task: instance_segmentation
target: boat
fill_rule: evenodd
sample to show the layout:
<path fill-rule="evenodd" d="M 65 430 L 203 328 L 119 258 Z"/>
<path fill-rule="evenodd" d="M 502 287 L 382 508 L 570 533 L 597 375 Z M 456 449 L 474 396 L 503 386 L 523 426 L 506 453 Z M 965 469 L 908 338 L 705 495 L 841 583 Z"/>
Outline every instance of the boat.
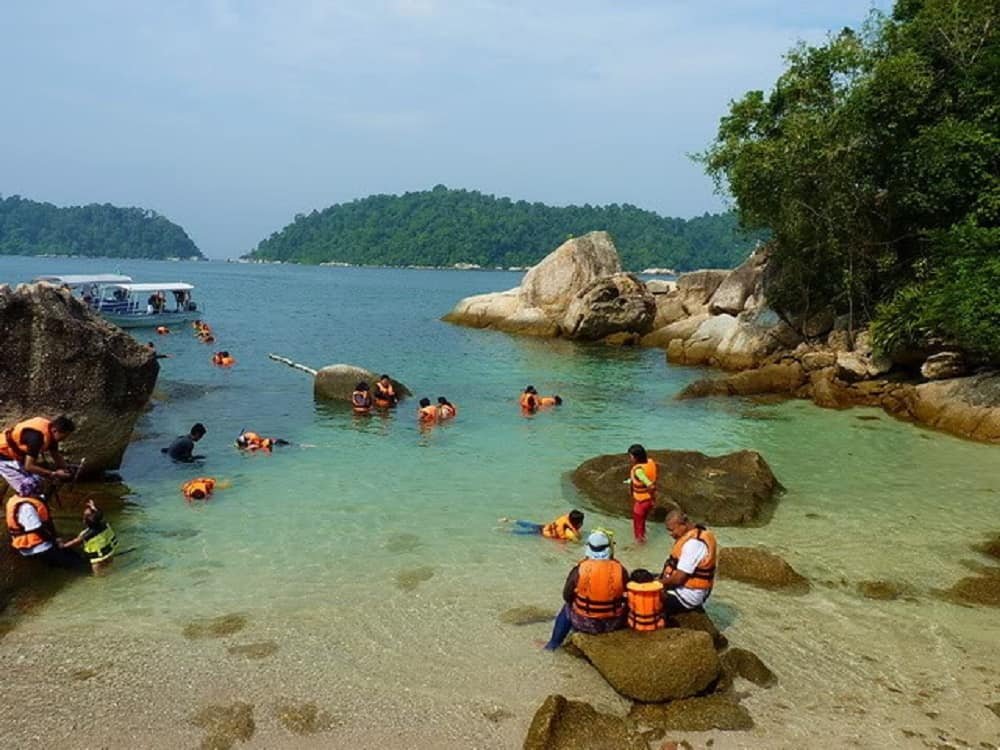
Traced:
<path fill-rule="evenodd" d="M 131 277 L 118 274 L 98 274 L 94 275 L 53 275 L 36 277 L 34 281 L 47 283 L 69 289 L 79 296 L 82 301 L 108 321 L 125 328 L 168 326 L 198 319 L 202 313 L 192 298 L 193 285 L 182 282 L 134 283 Z M 167 295 L 169 291 L 173 297 L 173 307 L 169 305 Z"/>

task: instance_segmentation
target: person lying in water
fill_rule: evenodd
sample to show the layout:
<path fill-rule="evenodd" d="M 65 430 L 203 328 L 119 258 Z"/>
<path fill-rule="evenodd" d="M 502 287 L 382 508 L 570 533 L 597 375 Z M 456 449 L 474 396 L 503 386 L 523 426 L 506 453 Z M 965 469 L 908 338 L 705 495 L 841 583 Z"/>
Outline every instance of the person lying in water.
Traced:
<path fill-rule="evenodd" d="M 584 520 L 584 512 L 574 509 L 567 514 L 563 515 L 548 524 L 539 524 L 524 520 L 504 518 L 497 519 L 503 524 L 511 523 L 510 532 L 516 534 L 523 534 L 528 535 L 539 534 L 547 538 L 569 541 L 580 541 L 580 534 Z"/>
<path fill-rule="evenodd" d="M 280 438 L 264 437 L 255 432 L 245 430 L 240 433 L 235 442 L 237 448 L 251 452 L 259 450 L 270 452 L 274 446 L 285 445 L 289 445 L 288 441 Z"/>
<path fill-rule="evenodd" d="M 92 570 L 96 573 L 105 567 L 112 559 L 118 547 L 118 540 L 112 528 L 104 519 L 102 511 L 98 508 L 92 499 L 88 499 L 84 507 L 82 520 L 85 528 L 73 539 L 58 543 L 62 549 L 70 549 L 80 547 L 84 556 L 90 563 Z"/>
<path fill-rule="evenodd" d="M 218 486 L 221 490 L 222 485 L 218 485 L 217 481 L 213 478 L 209 477 L 200 477 L 187 482 L 182 487 L 182 493 L 187 500 L 207 500 Z"/>

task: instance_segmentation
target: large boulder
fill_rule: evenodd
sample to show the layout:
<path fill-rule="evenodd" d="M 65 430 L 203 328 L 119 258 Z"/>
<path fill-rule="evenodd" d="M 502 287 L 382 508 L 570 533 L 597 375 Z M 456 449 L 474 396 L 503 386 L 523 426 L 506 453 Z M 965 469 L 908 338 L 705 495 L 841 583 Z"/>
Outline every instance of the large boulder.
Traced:
<path fill-rule="evenodd" d="M 928 380 L 939 380 L 960 377 L 968 374 L 969 367 L 965 358 L 961 352 L 949 351 L 944 351 L 932 355 L 924 361 L 920 368 L 921 375 Z"/>
<path fill-rule="evenodd" d="M 101 318 L 68 292 L 48 284 L 23 284 L 14 289 L 0 285 L 0 417 L 0 423 L 8 426 L 19 420 L 39 415 L 53 417 L 63 413 L 73 419 L 78 429 L 61 447 L 72 459 L 86 458 L 86 473 L 93 474 L 118 468 L 130 439 L 135 422 L 145 408 L 156 383 L 159 367 L 153 353 L 124 331 Z"/>
<path fill-rule="evenodd" d="M 700 379 L 689 384 L 677 395 L 680 399 L 710 396 L 749 395 L 776 393 L 792 393 L 806 381 L 806 375 L 802 367 L 794 361 L 765 365 L 761 367 L 740 372 L 725 377 Z"/>
<path fill-rule="evenodd" d="M 568 240 L 526 273 L 520 287 L 520 295 L 525 305 L 542 309 L 546 313 L 560 315 L 564 312 L 577 294 L 597 279 L 619 273 L 622 269 L 616 248 L 609 234 L 603 231 L 597 231 Z"/>
<path fill-rule="evenodd" d="M 760 308 L 740 313 L 737 317 L 727 313 L 706 317 L 695 330 L 681 341 L 672 341 L 667 351 L 668 361 L 679 364 L 716 366 L 728 370 L 741 370 L 756 366 L 780 349 L 795 347 L 802 338 L 769 308 Z"/>
<path fill-rule="evenodd" d="M 626 629 L 600 635 L 575 633 L 571 640 L 611 686 L 622 695 L 636 701 L 654 703 L 694 696 L 704 691 L 719 677 L 720 661 L 710 634 L 700 631 L 670 628 L 649 632 L 642 632 Z"/>
<path fill-rule="evenodd" d="M 927 382 L 903 392 L 901 408 L 905 415 L 927 425 L 966 437 L 989 442 L 1000 442 L 1000 371 L 961 378 Z"/>
<path fill-rule="evenodd" d="M 788 563 L 778 556 L 762 548 L 738 547 L 727 547 L 718 549 L 717 573 L 720 578 L 736 580 L 769 590 L 777 590 L 794 594 L 806 594 L 811 588 L 809 581 L 791 567 Z"/>
<path fill-rule="evenodd" d="M 714 695 L 677 700 L 666 704 L 635 704 L 630 711 L 629 718 L 644 725 L 649 725 L 661 730 L 672 731 L 701 732 L 713 730 L 734 731 L 745 731 L 754 728 L 754 721 L 746 708 L 722 696 Z"/>
<path fill-rule="evenodd" d="M 767 252 L 761 249 L 751 254 L 749 258 L 724 278 L 708 302 L 710 314 L 738 314 L 744 310 L 747 300 L 752 296 L 760 298 L 762 281 L 768 258 Z"/>
<path fill-rule="evenodd" d="M 536 712 L 523 743 L 524 750 L 648 750 L 648 744 L 629 721 L 619 717 L 599 712 L 587 703 L 568 700 L 560 695 L 549 695 Z"/>
<path fill-rule="evenodd" d="M 670 359 L 669 348 L 673 342 L 677 342 L 683 351 L 683 342 L 690 337 L 709 316 L 707 313 L 681 318 L 673 322 L 657 328 L 642 338 L 640 342 L 642 346 L 668 349 L 668 359 Z"/>
<path fill-rule="evenodd" d="M 683 303 L 684 308 L 689 315 L 709 313 L 709 301 L 721 284 L 732 271 L 728 269 L 707 269 L 687 273 L 680 275 L 677 280 L 677 291 Z"/>
<path fill-rule="evenodd" d="M 344 364 L 336 364 L 324 367 L 317 371 L 314 378 L 314 396 L 319 399 L 330 400 L 350 401 L 353 392 L 358 382 L 364 381 L 373 387 L 379 375 L 369 370 L 352 365 Z M 402 399 L 412 395 L 411 391 L 404 385 L 394 379 L 390 378 L 398 398 Z"/>
<path fill-rule="evenodd" d="M 587 341 L 595 341 L 620 332 L 644 334 L 651 330 L 656 310 L 656 303 L 642 282 L 631 274 L 620 273 L 596 279 L 578 292 L 570 302 L 562 318 L 561 327 L 564 337 Z"/>
<path fill-rule="evenodd" d="M 697 521 L 720 526 L 759 524 L 766 522 L 782 489 L 767 463 L 758 452 L 746 450 L 715 457 L 692 451 L 651 450 L 647 453 L 659 466 L 657 507 L 652 512 L 653 521 L 662 519 L 668 507 L 679 507 Z M 629 461 L 624 451 L 620 454 L 601 455 L 583 462 L 571 474 L 572 483 L 604 513 L 622 517 L 630 517 L 632 504 L 627 485 L 622 484 L 629 474 Z"/>
<path fill-rule="evenodd" d="M 653 296 L 656 304 L 656 312 L 653 323 L 653 330 L 655 331 L 676 322 L 689 317 L 683 306 L 683 302 L 680 296 L 676 291 L 668 294 L 657 294 Z"/>

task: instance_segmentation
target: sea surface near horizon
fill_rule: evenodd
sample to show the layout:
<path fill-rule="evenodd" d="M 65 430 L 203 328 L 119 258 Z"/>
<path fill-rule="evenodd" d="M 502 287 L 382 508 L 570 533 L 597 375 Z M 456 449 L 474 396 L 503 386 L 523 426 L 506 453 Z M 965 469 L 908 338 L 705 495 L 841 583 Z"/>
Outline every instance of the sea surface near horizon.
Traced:
<path fill-rule="evenodd" d="M 659 569 L 670 545 L 659 525 L 644 548 L 633 548 L 629 520 L 595 514 L 570 486 L 566 473 L 594 454 L 622 452 L 631 444 L 719 453 L 746 448 L 761 451 L 787 490 L 769 524 L 759 528 L 717 529 L 722 545 L 764 545 L 812 580 L 812 592 L 797 598 L 722 580 L 708 608 L 734 645 L 752 649 L 779 675 L 771 690 L 736 683 L 757 725 L 750 732 L 669 733 L 668 738 L 721 748 L 997 746 L 1000 720 L 985 706 L 1000 700 L 1000 625 L 995 610 L 957 606 L 932 596 L 987 561 L 968 547 L 999 528 L 1000 456 L 996 449 L 895 421 L 876 410 L 828 411 L 798 401 L 767 405 L 739 399 L 675 401 L 676 392 L 708 371 L 667 365 L 660 350 L 619 349 L 523 338 L 447 325 L 438 320 L 461 296 L 515 287 L 521 274 L 207 263 L 0 257 L 0 284 L 44 274 L 125 272 L 139 281 L 189 281 L 218 340 L 209 348 L 184 329 L 154 338 L 163 358 L 154 407 L 140 419 L 120 473 L 132 492 L 126 509 L 111 519 L 125 548 L 138 548 L 115 562 L 111 575 L 73 582 L 45 604 L 23 610 L 0 643 L 5 669 L 4 745 L 27 748 L 41 735 L 63 747 L 216 747 L 227 733 L 196 717 L 208 707 L 252 706 L 254 731 L 240 747 L 519 748 L 536 707 L 553 692 L 620 713 L 627 707 L 583 660 L 538 651 L 550 623 L 516 627 L 499 620 L 503 611 L 523 604 L 558 609 L 562 582 L 581 550 L 497 530 L 500 515 L 545 522 L 577 505 L 587 512 L 587 525 L 615 529 L 626 566 Z M 310 376 L 266 359 L 271 351 L 313 366 L 346 362 L 393 374 L 420 396 L 448 396 L 459 408 L 454 424 L 418 430 L 413 399 L 388 416 L 354 417 L 344 405 L 314 402 Z M 203 467 L 173 465 L 159 451 L 197 420 L 207 424 Z M 564 407 L 526 419 L 517 410 L 516 396 L 527 383 L 565 398 Z M 269 455 L 241 455 L 232 444 L 242 427 L 293 442 Z M 184 503 L 178 486 L 201 473 L 229 483 L 207 503 Z M 894 602 L 864 599 L 855 588 L 863 580 L 891 580 L 907 592 Z M 233 633 L 190 639 L 184 629 L 199 619 L 228 616 Z M 210 366 L 212 349 L 228 349 L 238 362 L 230 371 Z M 47 705 L 40 725 L 37 700 Z"/>

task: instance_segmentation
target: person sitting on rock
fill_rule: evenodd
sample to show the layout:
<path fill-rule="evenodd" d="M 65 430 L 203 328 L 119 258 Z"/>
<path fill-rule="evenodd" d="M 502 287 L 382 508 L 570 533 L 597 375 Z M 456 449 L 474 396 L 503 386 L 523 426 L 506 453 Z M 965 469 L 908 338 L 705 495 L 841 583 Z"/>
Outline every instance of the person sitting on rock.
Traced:
<path fill-rule="evenodd" d="M 528 385 L 524 390 L 520 396 L 519 403 L 523 413 L 528 414 L 536 412 L 539 407 L 539 401 L 537 391 L 533 385 Z"/>
<path fill-rule="evenodd" d="M 573 509 L 567 514 L 561 516 L 548 524 L 540 524 L 528 521 L 503 517 L 497 520 L 502 524 L 511 523 L 510 532 L 516 534 L 530 535 L 539 534 L 547 538 L 568 541 L 580 541 L 580 533 L 585 517 L 583 512 Z"/>
<path fill-rule="evenodd" d="M 628 606 L 628 624 L 631 629 L 638 631 L 652 631 L 665 627 L 664 607 L 662 599 L 663 593 L 663 585 L 654 574 L 647 570 L 641 568 L 633 571 L 626 587 Z"/>
<path fill-rule="evenodd" d="M 169 447 L 161 449 L 162 453 L 168 454 L 173 461 L 188 463 L 205 458 L 201 455 L 193 455 L 195 444 L 208 432 L 202 423 L 197 423 L 192 426 L 189 434 L 177 437 L 170 445 Z"/>
<path fill-rule="evenodd" d="M 700 609 L 711 593 L 715 577 L 717 554 L 717 545 L 714 533 L 703 526 L 693 523 L 683 511 L 675 508 L 668 512 L 665 521 L 666 530 L 675 541 L 669 557 L 664 565 L 660 580 L 664 587 L 663 598 L 665 615 Z"/>
<path fill-rule="evenodd" d="M 374 393 L 374 402 L 376 407 L 384 409 L 395 407 L 398 402 L 398 398 L 396 394 L 390 378 L 387 374 L 382 374 L 379 379 L 375 384 Z"/>
<path fill-rule="evenodd" d="M 83 516 L 84 529 L 73 539 L 59 543 L 61 548 L 68 549 L 80 546 L 84 555 L 90 563 L 92 569 L 96 574 L 111 561 L 118 547 L 118 540 L 112 528 L 104 519 L 102 511 L 98 508 L 92 499 L 88 499 L 84 507 Z"/>
<path fill-rule="evenodd" d="M 0 434 L 0 474 L 17 494 L 22 496 L 39 497 L 42 490 L 42 478 L 70 479 L 73 474 L 59 451 L 59 444 L 75 430 L 75 424 L 67 417 L 63 415 L 51 420 L 38 416 L 18 423 Z M 46 452 L 51 457 L 55 470 L 42 465 L 42 457 Z"/>
<path fill-rule="evenodd" d="M 544 648 L 548 650 L 556 650 L 572 630 L 596 635 L 620 629 L 626 626 L 627 609 L 625 596 L 629 574 L 624 565 L 614 559 L 613 543 L 609 531 L 595 530 L 588 537 L 585 549 L 586 557 L 571 570 L 564 585 L 563 596 L 565 603 L 556 618 L 550 639 Z"/>
<path fill-rule="evenodd" d="M 61 547 L 48 506 L 39 492 L 38 496 L 15 494 L 7 501 L 5 511 L 6 524 L 13 548 L 24 558 L 41 561 L 49 566 L 80 572 L 89 571 L 89 565 L 84 559 L 70 550 Z"/>
<path fill-rule="evenodd" d="M 443 421 L 454 418 L 457 414 L 457 408 L 444 397 L 438 397 L 437 415 L 438 421 Z"/>

